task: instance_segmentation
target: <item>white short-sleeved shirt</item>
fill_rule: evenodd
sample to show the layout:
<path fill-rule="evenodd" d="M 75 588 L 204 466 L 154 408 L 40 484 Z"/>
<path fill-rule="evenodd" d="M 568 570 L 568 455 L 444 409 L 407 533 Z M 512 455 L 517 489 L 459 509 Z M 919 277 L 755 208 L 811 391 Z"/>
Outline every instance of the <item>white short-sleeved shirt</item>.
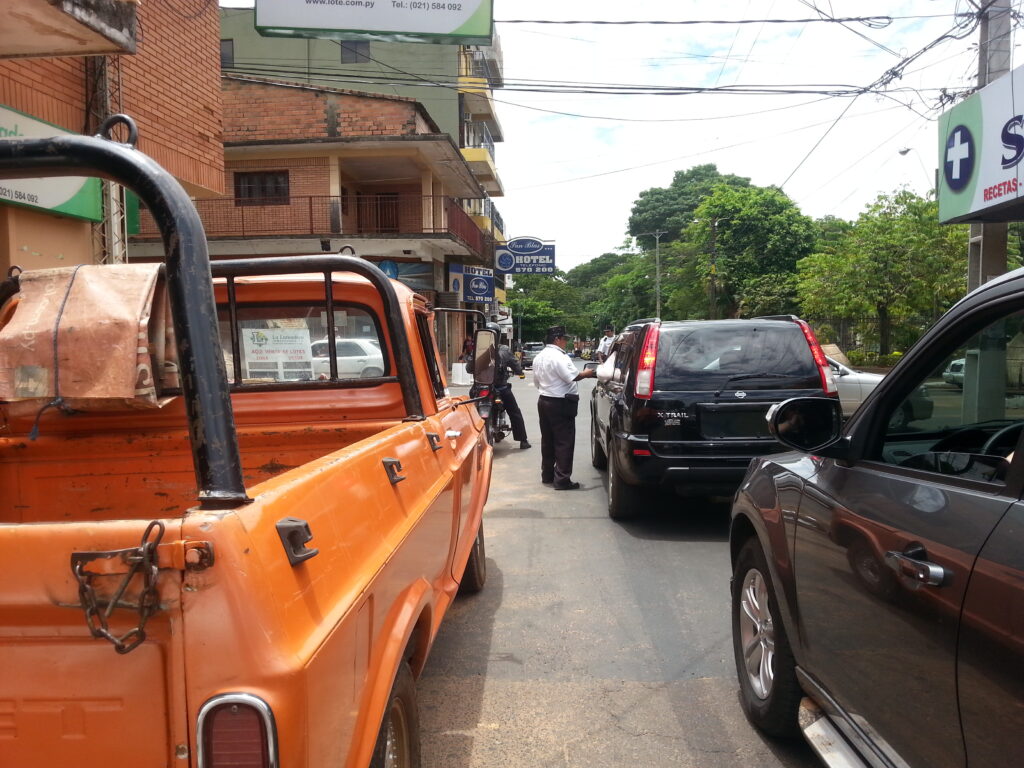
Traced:
<path fill-rule="evenodd" d="M 598 353 L 606 355 L 610 349 L 614 340 L 614 335 L 612 336 L 603 336 L 600 341 L 598 347 Z"/>
<path fill-rule="evenodd" d="M 566 352 L 556 345 L 548 344 L 536 357 L 533 362 L 534 382 L 539 394 L 543 396 L 563 398 L 567 395 L 578 395 L 578 387 L 575 380 L 579 372 Z"/>

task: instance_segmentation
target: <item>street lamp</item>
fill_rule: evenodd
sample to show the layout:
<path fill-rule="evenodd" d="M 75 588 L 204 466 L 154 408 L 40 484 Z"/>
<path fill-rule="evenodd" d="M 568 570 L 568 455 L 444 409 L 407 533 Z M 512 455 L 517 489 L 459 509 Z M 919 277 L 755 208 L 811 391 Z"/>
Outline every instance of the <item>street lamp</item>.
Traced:
<path fill-rule="evenodd" d="M 636 237 L 643 236 L 651 236 L 655 237 L 656 243 L 656 279 L 655 283 L 656 305 L 656 317 L 661 317 L 661 301 L 660 278 L 660 237 L 667 233 L 667 231 L 661 230 L 650 232 L 637 233 Z"/>
<path fill-rule="evenodd" d="M 935 179 L 928 172 L 919 152 L 915 148 L 909 147 L 898 149 L 898 154 L 905 157 L 911 152 L 914 152 L 926 178 L 927 189 L 931 192 L 935 191 L 937 184 Z"/>

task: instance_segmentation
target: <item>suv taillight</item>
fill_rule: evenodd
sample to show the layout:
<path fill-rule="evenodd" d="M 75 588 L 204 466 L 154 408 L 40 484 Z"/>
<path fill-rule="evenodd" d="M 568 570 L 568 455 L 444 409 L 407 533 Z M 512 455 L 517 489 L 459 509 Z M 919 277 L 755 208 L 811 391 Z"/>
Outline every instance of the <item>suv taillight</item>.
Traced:
<path fill-rule="evenodd" d="M 642 399 L 650 399 L 654 390 L 654 378 L 659 337 L 659 325 L 652 324 L 648 328 L 640 354 L 634 392 L 636 397 Z"/>
<path fill-rule="evenodd" d="M 200 746 L 198 768 L 270 768 L 277 765 L 275 725 L 268 706 L 260 698 L 244 694 L 231 694 L 208 701 L 200 713 L 197 725 Z"/>
<path fill-rule="evenodd" d="M 796 321 L 802 331 L 811 351 L 815 363 L 818 367 L 823 389 L 827 395 L 838 397 L 838 389 L 832 372 L 825 355 L 812 329 L 805 321 L 797 319 Z"/>

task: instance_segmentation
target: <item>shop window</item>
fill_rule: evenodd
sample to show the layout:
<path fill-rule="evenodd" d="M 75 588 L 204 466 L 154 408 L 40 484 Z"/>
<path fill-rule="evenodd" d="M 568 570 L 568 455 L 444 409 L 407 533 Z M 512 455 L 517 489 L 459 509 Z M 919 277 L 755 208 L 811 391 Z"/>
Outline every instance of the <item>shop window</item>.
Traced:
<path fill-rule="evenodd" d="M 289 171 L 272 171 L 270 172 L 235 172 L 234 177 L 234 190 L 235 204 L 239 206 L 250 205 L 289 205 Z"/>

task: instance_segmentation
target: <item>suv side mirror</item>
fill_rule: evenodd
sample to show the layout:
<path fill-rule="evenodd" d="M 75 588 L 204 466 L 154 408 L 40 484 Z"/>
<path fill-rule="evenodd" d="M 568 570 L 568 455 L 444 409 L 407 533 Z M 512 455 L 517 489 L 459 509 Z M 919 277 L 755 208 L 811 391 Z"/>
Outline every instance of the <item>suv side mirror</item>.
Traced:
<path fill-rule="evenodd" d="M 772 406 L 766 415 L 771 433 L 777 440 L 787 446 L 803 452 L 814 452 L 835 442 L 841 436 L 842 422 L 841 404 L 837 399 L 818 397 L 803 397 L 790 399 Z"/>
<path fill-rule="evenodd" d="M 488 386 L 494 383 L 497 361 L 497 335 L 489 329 L 479 329 L 475 332 L 474 345 L 473 375 L 475 384 Z"/>

